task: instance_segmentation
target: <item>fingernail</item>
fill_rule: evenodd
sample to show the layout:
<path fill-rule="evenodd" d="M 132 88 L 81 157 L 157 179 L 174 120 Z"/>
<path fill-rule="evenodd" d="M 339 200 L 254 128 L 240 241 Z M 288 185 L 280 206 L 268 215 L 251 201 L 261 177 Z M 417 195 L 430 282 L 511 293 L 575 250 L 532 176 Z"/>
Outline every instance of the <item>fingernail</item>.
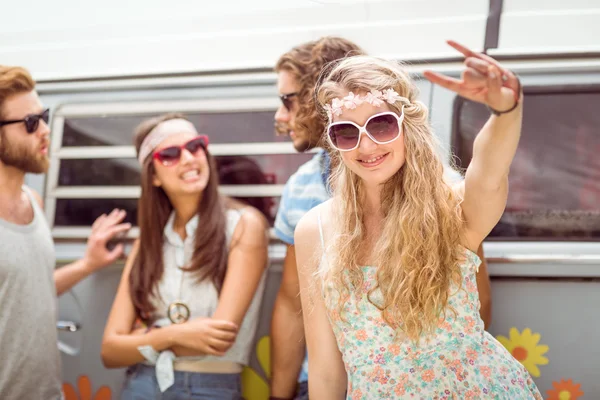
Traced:
<path fill-rule="evenodd" d="M 496 77 L 496 73 L 492 71 L 491 73 L 490 71 L 490 75 L 491 79 L 495 79 Z"/>

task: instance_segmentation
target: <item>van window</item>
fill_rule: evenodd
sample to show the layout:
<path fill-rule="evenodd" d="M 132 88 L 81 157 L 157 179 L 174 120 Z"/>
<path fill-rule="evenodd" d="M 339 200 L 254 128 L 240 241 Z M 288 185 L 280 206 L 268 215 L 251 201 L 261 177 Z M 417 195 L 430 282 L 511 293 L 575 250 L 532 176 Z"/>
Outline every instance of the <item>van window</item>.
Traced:
<path fill-rule="evenodd" d="M 490 239 L 505 240 L 575 240 L 592 241 L 600 239 L 600 143 L 600 114 L 597 109 L 600 102 L 600 90 L 538 90 L 526 92 L 522 135 L 509 177 L 509 196 L 505 212 L 500 221 L 490 234 Z M 453 146 L 461 167 L 466 168 L 471 162 L 474 138 L 491 114 L 483 105 L 457 98 L 455 104 L 453 135 Z"/>
<path fill-rule="evenodd" d="M 54 199 L 53 213 L 50 217 L 54 227 L 65 228 L 89 227 L 98 216 L 115 208 L 121 208 L 127 210 L 127 220 L 136 226 L 137 202 L 140 191 L 140 167 L 137 162 L 133 145 L 133 130 L 143 120 L 162 113 L 111 115 L 98 112 L 98 115 L 64 115 L 54 120 L 61 125 L 52 127 L 61 133 L 52 137 L 58 149 L 52 156 L 53 162 L 59 165 L 57 172 L 48 176 L 48 197 Z M 275 136 L 273 121 L 275 110 L 267 111 L 237 110 L 233 110 L 185 112 L 186 117 L 194 123 L 200 133 L 208 134 L 211 142 L 210 149 L 216 160 L 223 194 L 243 201 L 257 208 L 273 224 L 280 196 L 287 180 L 300 166 L 312 157 L 311 153 L 297 153 L 287 137 Z M 73 229 L 75 237 L 82 230 Z"/>
<path fill-rule="evenodd" d="M 237 144 L 244 143 L 283 142 L 287 140 L 282 137 L 274 137 L 273 120 L 275 110 L 271 111 L 244 111 L 204 112 L 186 113 L 186 117 L 194 124 L 199 132 L 209 134 L 212 143 L 217 144 L 230 143 Z M 65 120 L 62 142 L 62 146 L 81 146 L 132 145 L 132 133 L 135 127 L 148 116 L 138 115 L 120 115 L 72 118 Z"/>

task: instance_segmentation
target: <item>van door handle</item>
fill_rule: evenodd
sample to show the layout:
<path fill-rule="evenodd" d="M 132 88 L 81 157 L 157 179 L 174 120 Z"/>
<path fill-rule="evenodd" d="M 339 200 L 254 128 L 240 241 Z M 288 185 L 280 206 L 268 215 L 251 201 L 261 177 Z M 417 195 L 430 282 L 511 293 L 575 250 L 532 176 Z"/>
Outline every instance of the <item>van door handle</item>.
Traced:
<path fill-rule="evenodd" d="M 79 330 L 80 329 L 80 325 L 74 322 L 70 321 L 58 321 L 56 325 L 57 329 L 61 331 L 75 332 Z"/>

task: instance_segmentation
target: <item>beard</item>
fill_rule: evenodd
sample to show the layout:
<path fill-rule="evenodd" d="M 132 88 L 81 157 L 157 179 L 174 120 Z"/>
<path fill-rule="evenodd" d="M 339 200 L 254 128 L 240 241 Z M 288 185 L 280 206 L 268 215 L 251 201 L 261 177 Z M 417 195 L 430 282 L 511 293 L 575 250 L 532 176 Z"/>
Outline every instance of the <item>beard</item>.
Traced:
<path fill-rule="evenodd" d="M 303 153 L 312 149 L 315 146 L 312 146 L 310 141 L 305 139 L 301 139 L 303 140 L 297 140 L 297 141 L 293 143 L 293 145 L 296 151 L 300 153 Z"/>
<path fill-rule="evenodd" d="M 315 143 L 313 143 L 310 139 L 306 138 L 302 138 L 297 135 L 295 140 L 293 140 L 293 145 L 296 151 L 300 153 L 303 153 L 315 147 Z M 275 131 L 277 136 L 289 136 L 292 130 L 289 124 L 276 122 L 275 125 Z M 294 132 L 298 132 L 295 129 Z"/>
<path fill-rule="evenodd" d="M 0 131 L 0 160 L 3 164 L 23 171 L 26 173 L 38 174 L 47 172 L 49 165 L 49 161 L 48 157 L 40 152 L 36 152 L 23 145 L 18 145 L 10 143 L 4 133 Z"/>

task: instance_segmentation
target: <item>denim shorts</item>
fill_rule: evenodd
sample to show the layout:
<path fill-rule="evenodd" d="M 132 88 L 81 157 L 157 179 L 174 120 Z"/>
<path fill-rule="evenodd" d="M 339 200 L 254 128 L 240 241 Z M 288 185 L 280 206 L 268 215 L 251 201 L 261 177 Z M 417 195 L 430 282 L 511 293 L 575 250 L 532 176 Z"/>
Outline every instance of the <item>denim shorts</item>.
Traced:
<path fill-rule="evenodd" d="M 157 382 L 155 368 L 142 364 L 136 364 L 128 369 L 121 396 L 121 400 L 149 400 L 153 399 L 170 400 L 242 400 L 241 385 L 241 379 L 240 374 L 202 373 L 174 371 L 174 384 L 165 391 L 161 393 Z"/>
<path fill-rule="evenodd" d="M 297 391 L 294 400 L 308 400 L 308 382 L 306 381 L 301 381 L 303 382 L 299 382 Z"/>

